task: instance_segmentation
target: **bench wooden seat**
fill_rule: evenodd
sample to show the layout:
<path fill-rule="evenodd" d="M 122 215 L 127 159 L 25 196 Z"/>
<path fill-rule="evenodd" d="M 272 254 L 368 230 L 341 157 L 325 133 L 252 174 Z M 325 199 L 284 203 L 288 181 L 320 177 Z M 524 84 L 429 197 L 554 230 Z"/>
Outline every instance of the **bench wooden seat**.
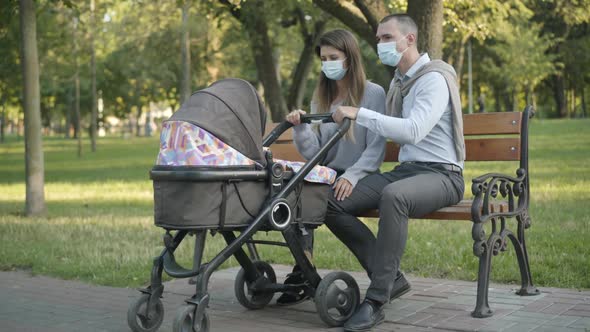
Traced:
<path fill-rule="evenodd" d="M 418 218 L 419 219 L 430 219 L 453 220 L 471 220 L 471 209 L 473 202 L 472 200 L 463 200 L 457 204 L 443 208 L 431 213 Z M 507 202 L 494 202 L 489 204 L 489 208 L 493 211 L 504 212 L 508 210 L 508 206 Z M 362 214 L 362 218 L 363 217 L 379 218 L 379 210 L 370 210 Z"/>
<path fill-rule="evenodd" d="M 506 250 L 508 239 L 513 243 L 519 264 L 522 283 L 518 295 L 536 295 L 540 292 L 533 286 L 525 243 L 524 232 L 530 225 L 531 221 L 528 210 L 530 200 L 528 172 L 528 123 L 534 112 L 530 105 L 522 112 L 488 113 L 463 115 L 466 149 L 466 169 L 470 162 L 491 161 L 506 161 L 519 162 L 519 166 L 513 175 L 490 173 L 473 178 L 471 188 L 473 199 L 465 199 L 455 205 L 443 208 L 417 219 L 450 220 L 463 220 L 472 221 L 472 234 L 474 253 L 479 259 L 478 285 L 476 306 L 471 316 L 478 317 L 488 317 L 493 315 L 488 303 L 488 288 L 492 256 Z M 304 161 L 296 149 L 292 141 L 292 131 L 288 130 L 279 137 L 271 147 L 274 157 L 287 160 Z M 387 142 L 384 162 L 398 162 L 399 146 L 392 142 Z M 378 218 L 379 210 L 369 210 L 358 217 Z M 511 231 L 508 227 L 507 218 L 516 222 L 516 231 Z M 274 128 L 277 124 L 268 124 L 267 132 Z M 490 231 L 486 237 L 486 226 Z"/>

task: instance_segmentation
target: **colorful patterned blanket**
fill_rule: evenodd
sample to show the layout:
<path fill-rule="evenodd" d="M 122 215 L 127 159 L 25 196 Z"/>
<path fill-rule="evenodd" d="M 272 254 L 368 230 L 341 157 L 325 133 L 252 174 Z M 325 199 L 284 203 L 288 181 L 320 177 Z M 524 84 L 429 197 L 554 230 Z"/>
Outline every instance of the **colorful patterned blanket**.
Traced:
<path fill-rule="evenodd" d="M 158 165 L 181 166 L 223 166 L 256 165 L 257 163 L 225 143 L 209 132 L 193 124 L 181 121 L 168 121 L 163 123 L 162 132 L 160 138 L 160 149 L 156 163 Z M 308 182 L 332 184 L 336 177 L 336 172 L 328 167 L 320 166 L 315 166 L 305 178 Z M 277 162 L 281 163 L 285 168 L 289 168 L 296 172 L 300 170 L 304 163 L 291 161 L 275 160 Z"/>

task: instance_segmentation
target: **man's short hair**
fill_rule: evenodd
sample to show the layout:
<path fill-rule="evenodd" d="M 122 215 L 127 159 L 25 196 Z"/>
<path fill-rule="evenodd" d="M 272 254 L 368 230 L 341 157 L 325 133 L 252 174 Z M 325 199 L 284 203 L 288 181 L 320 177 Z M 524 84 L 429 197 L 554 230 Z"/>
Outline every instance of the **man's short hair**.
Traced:
<path fill-rule="evenodd" d="M 405 14 L 391 14 L 384 17 L 380 22 L 380 24 L 386 23 L 391 20 L 395 20 L 398 26 L 400 31 L 405 35 L 412 33 L 415 35 L 416 39 L 418 39 L 418 29 L 417 25 L 413 19 L 409 15 Z"/>

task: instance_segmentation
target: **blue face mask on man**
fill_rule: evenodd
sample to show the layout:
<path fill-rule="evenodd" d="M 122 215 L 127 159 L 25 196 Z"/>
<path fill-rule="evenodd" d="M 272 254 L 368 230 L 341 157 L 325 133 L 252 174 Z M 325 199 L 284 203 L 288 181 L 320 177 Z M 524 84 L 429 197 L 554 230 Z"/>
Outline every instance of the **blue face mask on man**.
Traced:
<path fill-rule="evenodd" d="M 328 79 L 335 80 L 341 80 L 345 75 L 347 71 L 347 68 L 344 68 L 344 60 L 336 60 L 334 61 L 322 61 L 322 71 Z"/>
<path fill-rule="evenodd" d="M 394 40 L 393 42 L 381 43 L 377 44 L 379 58 L 383 64 L 391 66 L 397 66 L 401 60 L 403 55 L 408 48 L 401 52 L 397 51 L 397 44 Z M 406 38 L 408 36 L 404 36 L 400 41 Z"/>

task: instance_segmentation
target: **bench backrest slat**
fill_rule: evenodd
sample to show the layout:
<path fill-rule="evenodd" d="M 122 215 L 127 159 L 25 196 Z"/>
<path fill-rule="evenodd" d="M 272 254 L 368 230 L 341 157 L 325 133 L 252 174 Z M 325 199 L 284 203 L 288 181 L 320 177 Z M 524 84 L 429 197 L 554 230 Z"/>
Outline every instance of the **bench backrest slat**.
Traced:
<path fill-rule="evenodd" d="M 516 161 L 520 160 L 521 154 L 521 144 L 522 112 L 506 112 L 498 113 L 467 114 L 463 116 L 464 124 L 464 131 L 466 146 L 466 161 Z M 271 149 L 275 158 L 297 161 L 305 161 L 299 154 L 292 142 L 292 130 L 290 129 L 282 134 Z M 398 162 L 397 158 L 399 153 L 399 145 L 392 142 L 388 142 L 386 148 L 385 162 Z M 277 124 L 267 124 L 266 133 L 270 132 Z M 482 138 L 481 135 L 506 135 L 510 137 L 488 137 Z"/>
<path fill-rule="evenodd" d="M 520 134 L 521 130 L 521 126 L 522 112 L 502 112 L 500 113 L 489 113 L 467 114 L 463 115 L 464 127 L 464 136 L 479 135 L 492 135 L 515 134 Z"/>
<path fill-rule="evenodd" d="M 466 139 L 466 161 L 516 161 L 520 160 L 520 140 L 516 137 L 501 138 L 484 138 Z M 396 162 L 399 154 L 399 145 L 393 142 L 387 142 L 386 151 L 386 155 L 384 161 L 389 162 Z"/>

